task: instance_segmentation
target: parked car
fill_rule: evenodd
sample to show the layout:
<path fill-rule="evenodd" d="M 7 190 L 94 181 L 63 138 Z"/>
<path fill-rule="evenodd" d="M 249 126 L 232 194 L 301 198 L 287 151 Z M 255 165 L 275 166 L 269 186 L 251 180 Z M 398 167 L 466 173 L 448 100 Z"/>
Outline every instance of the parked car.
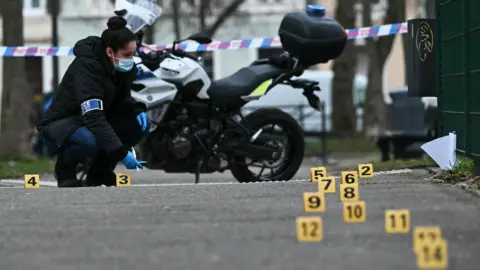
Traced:
<path fill-rule="evenodd" d="M 277 85 L 269 93 L 258 100 L 248 103 L 244 108 L 244 112 L 247 113 L 258 107 L 277 107 L 291 114 L 307 132 L 320 132 L 322 126 L 320 113 L 309 106 L 307 100 L 299 90 L 286 85 Z M 321 101 L 325 102 L 326 124 L 326 131 L 331 131 L 331 123 L 330 116 L 332 112 L 332 82 L 334 74 L 330 71 L 307 70 L 298 78 L 301 78 L 318 81 L 321 89 L 317 94 Z M 354 103 L 357 108 L 357 119 L 360 119 L 363 112 L 359 105 L 364 101 L 366 86 L 367 88 L 367 78 L 363 75 L 356 75 L 354 81 L 354 86 L 353 93 Z M 360 131 L 362 127 L 362 122 L 357 120 L 357 129 Z"/>

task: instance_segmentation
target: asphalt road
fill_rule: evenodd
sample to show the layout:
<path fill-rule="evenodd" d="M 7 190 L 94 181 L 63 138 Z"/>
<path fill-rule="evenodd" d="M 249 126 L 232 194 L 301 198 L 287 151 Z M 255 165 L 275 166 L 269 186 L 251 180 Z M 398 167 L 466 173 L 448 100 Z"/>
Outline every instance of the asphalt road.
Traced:
<path fill-rule="evenodd" d="M 303 192 L 316 191 L 316 184 L 300 181 L 254 184 L 236 184 L 229 174 L 205 175 L 201 185 L 194 186 L 192 175 L 168 175 L 157 172 L 133 173 L 133 187 L 65 189 L 46 187 L 38 189 L 0 187 L 0 269 L 70 270 L 115 269 L 169 270 L 184 269 L 206 270 L 243 269 L 254 270 L 363 269 L 416 269 L 415 255 L 412 250 L 412 234 L 390 235 L 384 233 L 384 213 L 385 209 L 408 208 L 411 212 L 413 225 L 439 225 L 449 245 L 449 269 L 480 269 L 480 207 L 478 198 L 456 187 L 442 184 L 433 184 L 424 180 L 426 174 L 422 170 L 399 174 L 377 175 L 372 179 L 361 179 L 360 198 L 367 204 L 367 221 L 361 224 L 344 224 L 338 193 L 326 195 L 326 212 L 320 215 L 324 218 L 324 240 L 318 243 L 297 243 L 296 238 L 295 219 L 299 216 L 315 216 L 303 211 Z M 296 179 L 308 178 L 308 167 L 304 166 Z M 17 187 L 13 182 L 2 185 Z"/>

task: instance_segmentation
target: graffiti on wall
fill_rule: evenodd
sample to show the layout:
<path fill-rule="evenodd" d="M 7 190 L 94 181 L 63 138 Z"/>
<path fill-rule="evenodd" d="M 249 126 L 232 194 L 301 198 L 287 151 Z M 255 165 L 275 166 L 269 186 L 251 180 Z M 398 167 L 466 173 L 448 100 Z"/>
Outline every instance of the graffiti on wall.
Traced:
<path fill-rule="evenodd" d="M 416 34 L 415 40 L 416 44 L 416 47 L 419 54 L 420 59 L 422 62 L 426 60 L 428 55 L 432 53 L 433 52 L 434 42 L 434 36 L 433 31 L 429 23 L 425 22 L 421 22 Z"/>

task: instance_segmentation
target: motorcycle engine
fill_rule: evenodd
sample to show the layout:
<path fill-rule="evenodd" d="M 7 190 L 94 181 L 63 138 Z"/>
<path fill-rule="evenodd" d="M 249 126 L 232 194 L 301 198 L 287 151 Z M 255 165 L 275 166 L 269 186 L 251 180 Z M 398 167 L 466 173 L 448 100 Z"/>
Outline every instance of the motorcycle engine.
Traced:
<path fill-rule="evenodd" d="M 189 129 L 187 128 L 185 129 L 174 137 L 169 140 L 168 145 L 169 152 L 177 159 L 184 159 L 188 157 L 192 150 L 192 142 L 193 138 L 189 135 Z"/>
<path fill-rule="evenodd" d="M 204 146 L 201 146 L 202 143 L 206 143 L 209 139 L 209 131 L 206 127 L 207 123 L 205 122 L 199 122 L 198 125 L 188 126 L 190 127 L 184 127 L 179 131 L 178 131 L 172 136 L 167 140 L 168 146 L 168 151 L 175 159 L 180 160 L 193 157 L 200 153 L 204 153 Z M 213 130 L 212 128 L 212 132 L 217 132 L 218 123 Z"/>

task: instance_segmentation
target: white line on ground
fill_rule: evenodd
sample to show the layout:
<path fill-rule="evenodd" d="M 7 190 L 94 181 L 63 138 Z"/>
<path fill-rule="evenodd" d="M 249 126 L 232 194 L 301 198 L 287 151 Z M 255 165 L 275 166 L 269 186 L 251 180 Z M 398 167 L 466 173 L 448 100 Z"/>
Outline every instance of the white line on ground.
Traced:
<path fill-rule="evenodd" d="M 280 182 L 287 183 L 291 183 L 306 182 L 310 179 L 296 179 L 288 181 L 264 182 L 249 183 L 229 182 L 224 182 L 202 183 L 197 184 L 193 183 L 161 183 L 139 184 L 132 184 L 131 187 L 154 187 L 189 186 L 196 186 L 225 185 L 235 185 L 258 184 L 274 184 Z M 410 173 L 413 172 L 411 169 L 402 169 L 400 170 L 395 170 L 378 172 L 374 172 L 374 175 L 390 175 Z M 11 184 L 20 186 L 8 187 L 0 187 L 1 188 L 23 188 L 24 180 L 12 179 L 6 179 L 4 180 L 0 180 L 0 183 Z M 48 187 L 57 187 L 57 181 L 41 181 L 41 186 Z M 332 176 L 336 178 L 341 178 L 338 176 Z"/>

